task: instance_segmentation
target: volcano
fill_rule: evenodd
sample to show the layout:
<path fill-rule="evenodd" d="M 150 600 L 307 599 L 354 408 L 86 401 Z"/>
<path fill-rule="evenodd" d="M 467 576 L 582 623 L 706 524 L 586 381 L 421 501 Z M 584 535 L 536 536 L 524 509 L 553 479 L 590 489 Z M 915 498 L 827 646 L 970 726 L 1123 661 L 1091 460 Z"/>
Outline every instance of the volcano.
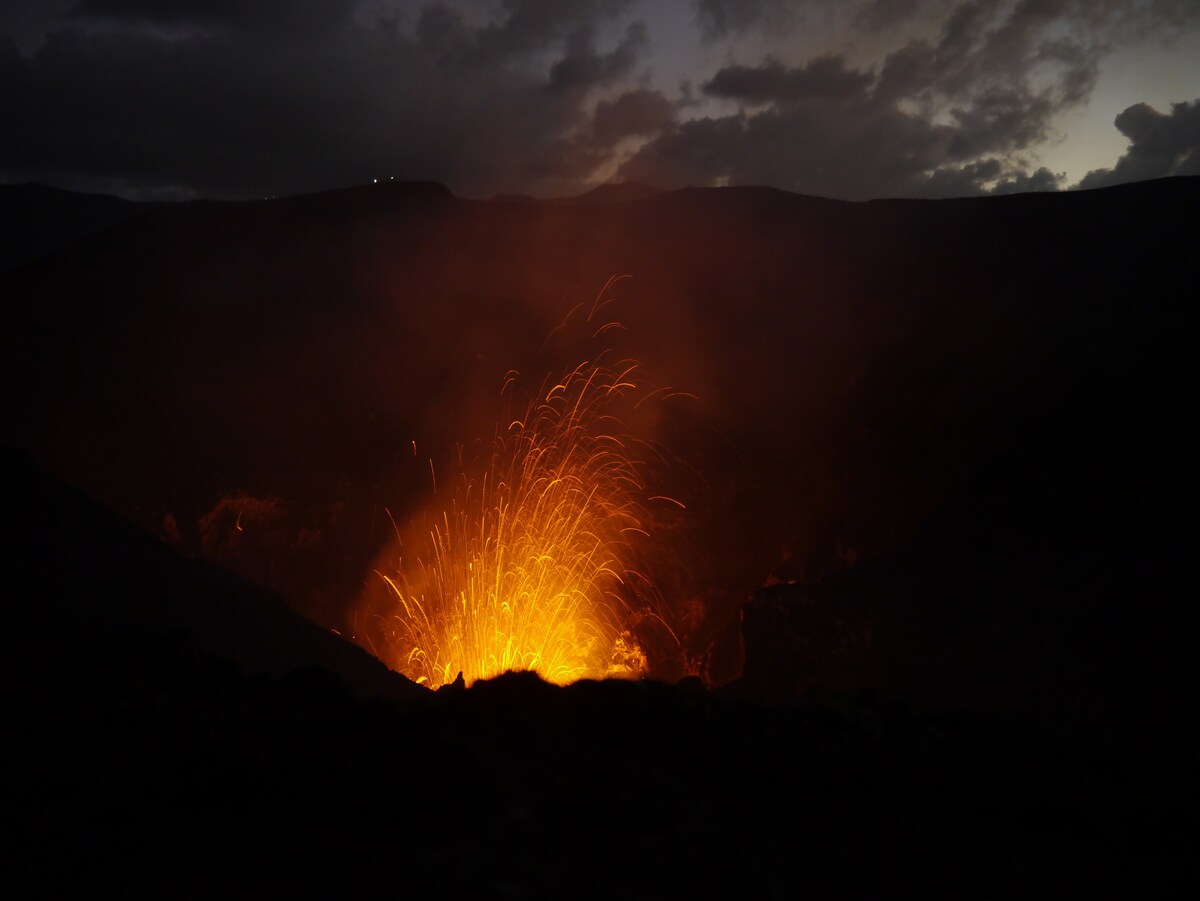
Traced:
<path fill-rule="evenodd" d="M 248 867 L 281 886 L 306 884 L 307 867 L 338 879 L 447 891 L 675 895 L 727 883 L 755 894 L 910 886 L 1112 885 L 1183 876 L 1195 805 L 1181 586 L 1188 575 L 1175 513 L 1192 451 L 1183 414 L 1191 353 L 1183 316 L 1198 276 L 1190 229 L 1200 178 L 1175 178 L 1095 191 L 942 201 L 837 202 L 754 188 L 613 191 L 574 203 L 459 199 L 439 185 L 390 183 L 270 201 L 127 205 L 64 193 L 0 187 L 5 232 L 27 235 L 0 273 L 7 599 L 6 770 L 7 879 L 24 893 L 202 871 L 224 880 Z M 635 636 L 648 655 L 643 680 L 550 686 L 528 671 L 456 685 L 445 662 L 440 692 L 417 686 L 370 655 L 377 599 L 391 591 L 379 565 L 407 554 L 397 535 L 436 500 L 432 475 L 489 452 L 506 412 L 496 390 L 512 370 L 537 380 L 594 357 L 594 329 L 580 338 L 557 329 L 574 307 L 591 304 L 614 273 L 628 274 L 606 295 L 621 326 L 602 336 L 684 399 L 642 406 L 624 424 L 661 453 L 671 504 L 655 526 L 655 621 Z"/>

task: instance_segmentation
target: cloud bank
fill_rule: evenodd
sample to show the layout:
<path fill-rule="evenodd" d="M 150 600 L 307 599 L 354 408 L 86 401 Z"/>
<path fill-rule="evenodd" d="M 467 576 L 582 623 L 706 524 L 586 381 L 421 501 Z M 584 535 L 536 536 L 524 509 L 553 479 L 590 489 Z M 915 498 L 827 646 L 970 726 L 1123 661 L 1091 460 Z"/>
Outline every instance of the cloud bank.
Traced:
<path fill-rule="evenodd" d="M 664 81 L 663 36 L 649 30 L 646 0 L 391 2 L 387 0 L 165 0 L 78 0 L 0 14 L 1 180 L 34 180 L 136 196 L 265 196 L 362 183 L 374 177 L 439 180 L 467 197 L 519 192 L 547 195 L 577 192 L 613 176 L 658 185 L 767 184 L 798 192 L 851 199 L 887 196 L 944 196 L 1066 187 L 1064 177 L 1038 164 L 1037 150 L 1058 138 L 1055 122 L 1065 111 L 1087 108 L 1105 55 L 1125 41 L 1156 36 L 1166 39 L 1200 28 L 1200 5 L 1188 0 L 1015 0 L 871 0 L 845 5 L 822 0 L 703 0 L 679 5 L 674 25 L 699 48 L 728 48 L 717 66 L 699 52 L 683 86 Z M 1140 103 L 1123 111 L 1115 124 L 1131 143 L 1114 167 L 1088 173 L 1083 186 L 1197 171 L 1197 100 L 1182 98 L 1165 114 Z M 830 31 L 829 49 L 799 58 L 779 51 L 819 26 Z"/>

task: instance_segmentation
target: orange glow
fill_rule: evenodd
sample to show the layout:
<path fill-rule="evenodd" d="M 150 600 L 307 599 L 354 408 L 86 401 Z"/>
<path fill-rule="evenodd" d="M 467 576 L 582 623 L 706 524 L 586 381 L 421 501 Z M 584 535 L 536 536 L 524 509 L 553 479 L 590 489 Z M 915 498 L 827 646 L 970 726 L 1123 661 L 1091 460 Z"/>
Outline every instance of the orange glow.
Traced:
<path fill-rule="evenodd" d="M 643 613 L 636 605 L 654 591 L 635 566 L 636 551 L 650 540 L 649 504 L 678 501 L 648 494 L 634 440 L 624 435 L 613 405 L 638 393 L 636 363 L 608 366 L 602 361 L 582 363 L 558 380 L 549 379 L 524 414 L 496 436 L 481 476 L 462 472 L 448 508 L 438 512 L 420 541 L 420 552 L 410 560 L 402 558 L 396 574 L 380 574 L 390 587 L 393 608 L 383 621 L 385 646 L 373 648 L 390 667 L 431 688 L 447 684 L 461 671 L 467 684 L 511 670 L 533 670 L 549 681 L 563 684 L 583 678 L 636 677 L 646 672 L 646 656 L 630 630 Z M 510 389 L 516 374 L 506 374 L 502 394 Z"/>

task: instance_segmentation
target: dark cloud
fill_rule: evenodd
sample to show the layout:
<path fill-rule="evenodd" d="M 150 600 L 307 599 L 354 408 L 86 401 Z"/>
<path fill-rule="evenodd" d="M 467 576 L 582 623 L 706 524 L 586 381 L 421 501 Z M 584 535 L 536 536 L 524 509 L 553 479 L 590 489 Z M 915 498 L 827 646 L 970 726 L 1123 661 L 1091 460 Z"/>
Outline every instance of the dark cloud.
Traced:
<path fill-rule="evenodd" d="M 305 7 L 328 27 L 302 40 L 260 40 L 247 32 L 257 20 L 242 10 L 255 4 L 141 3 L 134 0 L 94 0 L 65 26 L 52 30 L 34 54 L 24 57 L 10 44 L 0 51 L 0 117 L 10 126 L 0 148 L 0 170 L 8 180 L 31 179 L 145 196 L 200 194 L 238 196 L 293 193 L 389 176 L 442 180 L 467 196 L 504 189 L 548 192 L 585 188 L 590 171 L 561 163 L 554 180 L 539 184 L 532 160 L 548 157 L 570 135 L 589 126 L 595 91 L 631 73 L 645 45 L 645 31 L 635 21 L 611 47 L 600 46 L 599 29 L 632 6 L 630 0 L 595 0 L 566 4 L 544 0 L 506 0 L 500 19 L 472 23 L 447 4 L 425 4 L 407 30 L 392 20 L 370 21 L 352 15 L 352 3 L 317 2 Z M 88 28 L 88 21 L 102 14 L 137 26 Z M 144 24 L 198 25 L 164 35 Z"/>
<path fill-rule="evenodd" d="M 728 179 L 745 138 L 746 126 L 745 115 L 715 118 L 706 117 L 684 121 L 647 144 L 635 155 L 620 167 L 621 178 L 667 188 L 675 188 L 690 185 L 711 185 Z"/>
<path fill-rule="evenodd" d="M 932 86 L 936 78 L 935 57 L 931 43 L 924 41 L 912 41 L 907 45 L 889 54 L 884 58 L 875 87 L 875 97 L 881 101 L 894 101 L 904 98 L 918 98 Z"/>
<path fill-rule="evenodd" d="M 772 107 L 760 113 L 681 123 L 677 129 L 651 142 L 621 167 L 621 177 L 669 186 L 688 184 L 765 184 L 809 194 L 857 199 L 901 195 L 931 195 L 927 174 L 946 162 L 947 146 L 955 130 L 906 113 L 893 106 L 877 106 L 869 102 L 811 101 L 786 108 Z M 983 189 L 977 184 L 971 194 Z"/>
<path fill-rule="evenodd" d="M 920 7 L 920 0 L 870 0 L 861 6 L 855 15 L 853 21 L 855 27 L 865 32 L 878 32 L 893 27 L 915 16 Z"/>
<path fill-rule="evenodd" d="M 552 42 L 580 24 L 613 17 L 631 8 L 636 0 L 575 0 L 567 4 L 558 0 L 504 0 L 501 4 L 504 13 L 499 23 L 489 27 L 488 32 L 503 36 L 503 43 L 520 53 Z"/>
<path fill-rule="evenodd" d="M 926 196 L 1055 188 L 1061 178 L 1042 168 L 1031 171 L 1027 158 L 1032 149 L 1053 138 L 1056 116 L 1088 100 L 1097 80 L 1100 61 L 1125 13 L 1117 3 L 1086 4 L 1075 0 L 1022 0 L 1010 5 L 970 0 L 951 5 L 933 39 L 915 40 L 887 55 L 878 66 L 854 68 L 843 56 L 825 55 L 791 67 L 769 56 L 756 66 L 727 65 L 701 86 L 706 96 L 737 101 L 748 108 L 688 129 L 685 123 L 647 143 L 622 169 L 623 176 L 644 181 L 656 177 L 668 183 L 765 183 L 807 193 L 841 197 Z M 865 27 L 872 16 L 911 16 L 921 11 L 917 3 L 871 3 L 860 6 L 854 20 Z"/>
<path fill-rule="evenodd" d="M 1123 31 L 1130 31 L 1139 36 L 1162 31 L 1177 34 L 1200 22 L 1200 4 L 1192 0 L 1136 0 L 1132 3 L 1119 0 L 1105 0 L 1095 5 L 1102 9 L 1115 8 L 1112 14 L 1118 18 L 1117 24 Z"/>
<path fill-rule="evenodd" d="M 601 54 L 596 51 L 594 27 L 584 26 L 568 36 L 565 55 L 550 68 L 548 88 L 552 91 L 588 90 L 613 81 L 630 73 L 646 46 L 646 33 L 644 24 L 636 22 L 629 26 L 624 38 L 610 53 Z"/>
<path fill-rule="evenodd" d="M 987 158 L 960 167 L 944 166 L 938 168 L 929 176 L 922 193 L 930 197 L 956 197 L 977 194 L 981 184 L 994 183 L 988 193 L 998 195 L 1059 190 L 1063 178 L 1042 166 L 1031 173 L 1021 170 L 1015 172 L 1004 162 L 995 158 Z"/>
<path fill-rule="evenodd" d="M 133 22 L 164 26 L 193 26 L 242 30 L 265 34 L 293 34 L 299 32 L 321 32 L 342 27 L 351 17 L 359 0 L 256 0 L 252 3 L 241 0 L 82 0 L 74 11 L 75 18 Z"/>
<path fill-rule="evenodd" d="M 0 7 L 0 177 L 142 196 L 263 196 L 360 183 L 379 176 L 440 180 L 467 197 L 517 192 L 546 195 L 581 191 L 608 172 L 658 185 L 764 183 L 808 193 L 850 198 L 1043 189 L 1059 179 L 1030 161 L 1037 149 L 1056 138 L 1055 123 L 1090 100 L 1104 55 L 1127 40 L 1178 35 L 1200 23 L 1200 4 L 1190 0 L 903 0 L 694 0 L 679 23 L 698 40 L 732 39 L 725 64 L 691 76 L 677 91 L 665 91 L 652 72 L 656 39 L 637 18 L 651 0 L 401 0 L 51 0 L 14 12 Z M 1118 123 L 1132 147 L 1113 170 L 1089 174 L 1090 183 L 1194 168 L 1185 108 L 1169 115 L 1128 111 Z M 851 45 L 879 47 L 874 59 L 827 52 L 796 58 L 765 54 L 733 59 L 807 21 L 849 26 Z M 887 30 L 899 24 L 921 38 L 885 44 Z"/>
<path fill-rule="evenodd" d="M 602 100 L 598 102 L 593 115 L 591 134 L 594 141 L 602 146 L 611 147 L 623 138 L 656 134 L 672 126 L 676 118 L 677 104 L 671 101 L 658 91 L 641 89 L 626 92 L 612 101 Z"/>
<path fill-rule="evenodd" d="M 711 96 L 755 103 L 781 102 L 788 103 L 816 97 L 828 99 L 841 99 L 864 95 L 875 79 L 871 74 L 848 69 L 843 58 L 836 56 L 822 56 L 800 67 L 790 69 L 771 57 L 758 67 L 734 65 L 720 69 L 713 78 L 701 86 L 703 92 Z"/>
<path fill-rule="evenodd" d="M 596 105 L 589 123 L 550 147 L 546 152 L 530 159 L 528 173 L 535 180 L 570 178 L 571 173 L 596 170 L 611 161 L 614 151 L 624 139 L 656 135 L 674 126 L 681 103 L 669 99 L 658 90 L 636 89 L 623 93 L 611 100 L 601 99 Z"/>
<path fill-rule="evenodd" d="M 1116 117 L 1115 125 L 1130 141 L 1130 147 L 1112 169 L 1094 170 L 1082 179 L 1078 187 L 1092 188 L 1132 181 L 1176 175 L 1200 175 L 1200 98 L 1194 101 L 1173 104 L 1169 114 L 1164 114 L 1143 103 L 1131 106 Z"/>
<path fill-rule="evenodd" d="M 1059 106 L 1079 102 L 1089 94 L 1096 78 L 1098 62 L 1108 43 L 1102 33 L 1079 28 L 1085 21 L 1052 10 L 1065 5 L 1064 0 L 1024 0 L 1005 15 L 1001 5 L 973 0 L 957 5 L 946 18 L 936 42 L 916 40 L 885 58 L 880 82 L 890 96 L 937 96 L 956 101 L 997 87 L 1033 94 L 1033 82 L 1050 83 L 1054 100 Z"/>
<path fill-rule="evenodd" d="M 1047 167 L 1040 167 L 1031 172 L 1021 171 L 1011 174 L 996 182 L 991 190 L 991 194 L 1005 194 L 1052 191 L 1057 190 L 1062 186 L 1064 175 L 1051 172 Z"/>
<path fill-rule="evenodd" d="M 1050 97 L 1016 87 L 992 85 L 975 96 L 969 106 L 952 108 L 950 113 L 956 125 L 946 149 L 952 159 L 970 159 L 989 152 L 1022 150 L 1048 137 L 1049 120 L 1059 107 Z"/>
<path fill-rule="evenodd" d="M 950 197 L 967 195 L 978 193 L 978 186 L 982 183 L 999 178 L 1004 170 L 1004 165 L 999 159 L 989 158 L 960 166 L 942 166 L 933 171 L 928 180 L 926 193 L 930 196 L 939 197 Z"/>
<path fill-rule="evenodd" d="M 710 41 L 744 33 L 753 28 L 763 26 L 779 31 L 788 31 L 797 23 L 800 8 L 805 4 L 805 0 L 695 0 L 696 16 L 704 39 Z"/>

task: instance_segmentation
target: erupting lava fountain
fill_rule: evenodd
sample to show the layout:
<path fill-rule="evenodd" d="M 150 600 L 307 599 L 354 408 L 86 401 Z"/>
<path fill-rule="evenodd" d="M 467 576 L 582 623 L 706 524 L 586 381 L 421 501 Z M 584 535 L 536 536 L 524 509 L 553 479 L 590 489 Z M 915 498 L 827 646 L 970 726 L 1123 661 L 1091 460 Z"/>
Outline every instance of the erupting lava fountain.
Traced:
<path fill-rule="evenodd" d="M 396 574 L 384 574 L 393 608 L 380 622 L 383 647 L 373 649 L 390 667 L 431 688 L 447 684 L 461 671 L 467 684 L 512 670 L 533 670 L 550 682 L 563 684 L 584 678 L 637 677 L 646 672 L 646 657 L 633 628 L 649 618 L 658 619 L 658 592 L 636 563 L 651 540 L 653 509 L 659 503 L 683 505 L 668 497 L 650 495 L 642 452 L 649 445 L 626 434 L 614 408 L 619 402 L 642 404 L 659 391 L 644 393 L 635 382 L 637 363 L 607 364 L 601 359 L 580 364 L 556 381 L 547 381 L 524 415 L 497 434 L 482 474 L 461 473 L 449 508 L 438 511 L 421 539 L 421 551 L 411 563 L 402 558 Z M 510 387 L 516 373 L 510 373 L 502 393 Z"/>

